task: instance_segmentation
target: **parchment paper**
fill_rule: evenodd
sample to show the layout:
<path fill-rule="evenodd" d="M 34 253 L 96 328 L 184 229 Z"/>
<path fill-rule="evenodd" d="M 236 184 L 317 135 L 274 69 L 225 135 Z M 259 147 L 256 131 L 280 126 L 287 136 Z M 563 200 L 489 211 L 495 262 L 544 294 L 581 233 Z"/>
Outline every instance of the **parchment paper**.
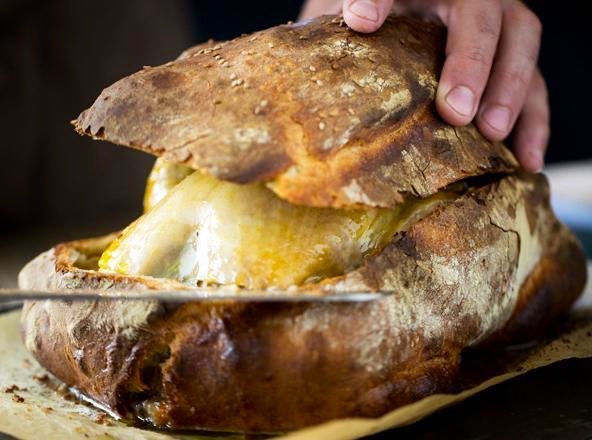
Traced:
<path fill-rule="evenodd" d="M 22 440 L 35 439 L 136 439 L 140 440 L 191 439 L 241 439 L 254 437 L 216 433 L 158 432 L 131 427 L 107 417 L 100 411 L 82 403 L 63 390 L 58 389 L 58 383 L 48 376 L 25 349 L 20 340 L 19 331 L 19 311 L 0 316 L 0 432 L 12 435 Z M 460 401 L 489 387 L 529 371 L 564 359 L 592 357 L 592 283 L 589 282 L 585 293 L 578 303 L 569 320 L 560 327 L 554 336 L 533 346 L 509 350 L 502 355 L 496 354 L 483 355 L 483 364 L 479 364 L 479 356 L 475 361 L 474 370 L 484 371 L 485 377 L 474 376 L 474 386 L 458 394 L 435 395 L 393 411 L 380 418 L 372 419 L 341 419 L 287 434 L 281 438 L 293 440 L 299 439 L 340 440 L 352 439 L 415 422 L 444 407 Z"/>

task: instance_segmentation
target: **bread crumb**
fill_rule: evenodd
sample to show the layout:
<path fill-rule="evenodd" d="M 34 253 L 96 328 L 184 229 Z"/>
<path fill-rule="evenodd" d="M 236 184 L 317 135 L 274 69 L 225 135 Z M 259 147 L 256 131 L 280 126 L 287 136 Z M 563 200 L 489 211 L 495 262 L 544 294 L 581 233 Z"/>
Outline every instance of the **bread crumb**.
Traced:
<path fill-rule="evenodd" d="M 40 382 L 46 382 L 49 380 L 49 376 L 46 374 L 37 374 L 33 376 L 33 380 L 34 379 Z"/>
<path fill-rule="evenodd" d="M 11 394 L 17 391 L 27 391 L 27 389 L 25 387 L 24 389 L 19 387 L 16 385 L 12 385 L 4 389 L 4 392 L 10 394 Z"/>
<path fill-rule="evenodd" d="M 254 112 L 257 115 L 261 114 L 267 106 L 268 105 L 268 101 L 267 100 L 263 100 L 255 107 Z"/>

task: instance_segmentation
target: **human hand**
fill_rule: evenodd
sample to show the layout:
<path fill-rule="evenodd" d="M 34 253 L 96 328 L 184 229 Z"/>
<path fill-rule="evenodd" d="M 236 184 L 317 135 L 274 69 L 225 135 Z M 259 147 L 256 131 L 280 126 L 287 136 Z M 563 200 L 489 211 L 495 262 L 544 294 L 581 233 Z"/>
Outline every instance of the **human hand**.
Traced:
<path fill-rule="evenodd" d="M 308 18 L 324 14 L 343 13 L 344 21 L 354 30 L 366 33 L 375 31 L 381 26 L 394 5 L 397 12 L 416 12 L 436 14 L 448 26 L 448 38 L 446 48 L 446 58 L 436 95 L 436 106 L 441 116 L 449 123 L 455 125 L 464 125 L 474 121 L 483 135 L 491 140 L 504 140 L 514 128 L 514 151 L 524 169 L 531 172 L 537 172 L 541 170 L 550 130 L 549 125 L 550 116 L 546 84 L 536 65 L 540 44 L 542 25 L 537 16 L 518 0 L 306 0 L 300 18 Z"/>

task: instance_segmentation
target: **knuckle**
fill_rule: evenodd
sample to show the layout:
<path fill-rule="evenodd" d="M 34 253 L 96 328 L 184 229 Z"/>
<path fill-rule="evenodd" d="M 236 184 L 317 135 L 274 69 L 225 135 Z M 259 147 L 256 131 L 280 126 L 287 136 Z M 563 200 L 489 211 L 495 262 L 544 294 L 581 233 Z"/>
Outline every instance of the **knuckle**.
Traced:
<path fill-rule="evenodd" d="M 499 28 L 488 13 L 484 11 L 482 11 L 477 14 L 475 18 L 476 22 L 477 30 L 480 35 L 485 38 L 497 40 L 499 33 Z"/>
<path fill-rule="evenodd" d="M 501 10 L 502 4 L 502 0 L 480 0 L 480 7 L 481 5 L 483 11 L 488 12 L 488 13 L 494 10 L 494 9 Z"/>
<path fill-rule="evenodd" d="M 516 22 L 530 29 L 532 33 L 539 37 L 542 32 L 543 26 L 541 21 L 539 17 L 531 10 L 520 2 L 513 2 L 506 11 L 506 13 L 511 20 Z"/>
<path fill-rule="evenodd" d="M 510 68 L 502 73 L 502 83 L 510 85 L 512 89 L 519 90 L 528 90 L 532 76 L 525 69 L 521 68 Z"/>
<path fill-rule="evenodd" d="M 486 51 L 484 47 L 475 45 L 469 47 L 458 55 L 463 59 L 473 64 L 477 64 L 483 67 L 489 67 L 491 60 Z"/>
<path fill-rule="evenodd" d="M 532 30 L 536 35 L 540 35 L 542 32 L 543 26 L 541 21 L 539 17 L 533 12 L 530 9 L 524 8 L 522 19 L 526 26 Z"/>

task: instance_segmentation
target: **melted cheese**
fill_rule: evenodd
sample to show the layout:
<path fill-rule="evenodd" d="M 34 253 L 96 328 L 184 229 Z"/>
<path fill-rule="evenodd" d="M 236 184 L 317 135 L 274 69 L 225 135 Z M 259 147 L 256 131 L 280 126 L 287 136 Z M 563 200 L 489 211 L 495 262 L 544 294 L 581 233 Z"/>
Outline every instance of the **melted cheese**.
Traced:
<path fill-rule="evenodd" d="M 417 209 L 435 201 L 455 197 L 452 193 L 440 193 L 431 198 L 411 201 L 394 209 L 380 209 L 376 208 L 351 210 L 297 206 L 282 200 L 262 184 L 238 185 L 194 172 L 186 168 L 158 160 L 150 177 L 146 197 L 146 213 L 127 228 L 106 250 L 99 261 L 99 269 L 130 275 L 141 275 L 178 280 L 189 285 L 204 284 L 230 285 L 251 288 L 286 287 L 321 281 L 326 278 L 340 275 L 360 265 L 364 257 L 380 252 Z"/>
<path fill-rule="evenodd" d="M 176 164 L 172 162 L 167 161 L 162 158 L 158 158 L 155 163 L 148 178 L 144 198 L 144 212 L 149 211 L 186 177 L 195 171 L 188 166 Z"/>
<path fill-rule="evenodd" d="M 344 210 L 313 208 L 292 205 L 280 199 L 261 184 L 243 186 L 218 180 L 195 172 L 185 179 L 158 204 L 126 229 L 123 233 L 105 252 L 100 261 L 100 269 L 127 274 L 172 278 L 190 284 L 199 282 L 237 285 L 251 288 L 259 288 L 272 286 L 285 287 L 315 281 L 340 274 L 358 265 L 365 255 L 380 250 L 393 236 L 399 225 L 398 210 L 375 209 L 359 210 Z"/>

